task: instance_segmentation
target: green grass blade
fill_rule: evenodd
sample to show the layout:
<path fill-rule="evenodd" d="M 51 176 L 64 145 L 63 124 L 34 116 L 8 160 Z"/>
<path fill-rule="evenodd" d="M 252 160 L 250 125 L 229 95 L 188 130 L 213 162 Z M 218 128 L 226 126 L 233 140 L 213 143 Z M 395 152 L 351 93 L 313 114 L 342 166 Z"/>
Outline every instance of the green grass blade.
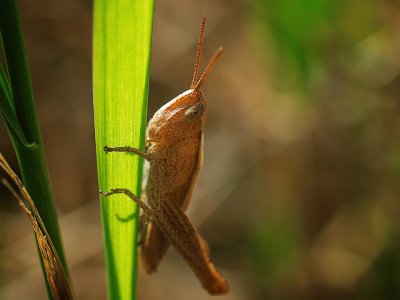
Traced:
<path fill-rule="evenodd" d="M 68 272 L 64 257 L 59 228 L 50 181 L 47 168 L 35 105 L 29 69 L 26 56 L 17 4 L 14 0 L 1 0 L 0 5 L 0 29 L 3 52 L 6 65 L 2 67 L 0 93 L 2 95 L 1 110 L 19 162 L 23 183 L 34 200 L 41 217 L 56 248 L 65 269 Z M 50 299 L 50 290 L 48 289 Z"/>
<path fill-rule="evenodd" d="M 11 134 L 20 140 L 21 143 L 27 147 L 31 146 L 27 140 L 23 131 L 19 123 L 17 116 L 13 107 L 13 103 L 10 88 L 10 86 L 5 73 L 2 66 L 0 64 L 0 112 L 4 119 Z"/>
<path fill-rule="evenodd" d="M 111 153 L 106 156 L 103 150 L 103 146 L 131 146 L 143 149 L 146 120 L 149 73 L 149 65 L 153 16 L 153 0 L 96 0 L 94 8 L 94 40 L 93 44 L 94 84 L 94 103 L 97 163 L 100 189 L 104 191 L 108 191 L 113 188 L 128 188 L 140 197 L 142 166 L 142 160 L 136 156 L 124 153 Z M 137 232 L 138 210 L 132 201 L 122 195 L 115 195 L 109 198 L 101 200 L 103 227 L 108 283 L 109 299 L 134 299 L 136 291 L 137 257 Z"/>

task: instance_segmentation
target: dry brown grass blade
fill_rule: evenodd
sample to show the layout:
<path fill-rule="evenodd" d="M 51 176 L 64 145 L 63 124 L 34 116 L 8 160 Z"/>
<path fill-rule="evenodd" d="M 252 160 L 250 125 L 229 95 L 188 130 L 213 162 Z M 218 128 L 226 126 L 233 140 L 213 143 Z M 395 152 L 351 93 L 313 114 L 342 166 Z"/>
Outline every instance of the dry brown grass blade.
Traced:
<path fill-rule="evenodd" d="M 2 179 L 2 182 L 18 201 L 20 206 L 29 218 L 33 228 L 43 262 L 47 278 L 48 283 L 50 287 L 53 298 L 57 300 L 66 300 L 73 299 L 71 286 L 54 245 L 50 238 L 32 199 L 19 178 L 11 168 L 2 154 L 0 152 L 0 168 L 4 170 L 6 174 L 10 177 L 18 188 L 22 196 L 22 199 L 6 179 Z"/>

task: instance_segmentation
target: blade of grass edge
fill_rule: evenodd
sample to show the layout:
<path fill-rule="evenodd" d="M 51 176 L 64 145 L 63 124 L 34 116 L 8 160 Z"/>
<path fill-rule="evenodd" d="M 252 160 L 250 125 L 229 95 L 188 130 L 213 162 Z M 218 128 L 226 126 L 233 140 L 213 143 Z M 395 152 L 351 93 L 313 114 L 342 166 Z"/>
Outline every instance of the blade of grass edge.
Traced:
<path fill-rule="evenodd" d="M 15 112 L 13 108 L 13 103 L 10 88 L 10 86 L 4 71 L 2 65 L 0 65 L 0 112 L 4 119 L 6 126 L 9 131 L 11 135 L 15 135 L 25 147 L 33 146 L 33 144 L 29 144 L 21 127 Z"/>
<path fill-rule="evenodd" d="M 150 52 L 154 5 L 153 0 L 140 1 L 124 0 L 94 0 L 93 74 L 94 86 L 94 111 L 98 176 L 100 189 L 104 191 L 119 187 L 128 188 L 140 197 L 142 170 L 143 161 L 136 156 L 123 153 L 111 153 L 106 156 L 103 150 L 104 145 L 113 146 L 128 145 L 143 149 L 146 123 Z M 134 299 L 136 292 L 137 262 L 137 232 L 138 210 L 132 201 L 120 194 L 106 199 L 101 199 L 102 223 L 107 273 L 108 291 L 109 299 Z"/>

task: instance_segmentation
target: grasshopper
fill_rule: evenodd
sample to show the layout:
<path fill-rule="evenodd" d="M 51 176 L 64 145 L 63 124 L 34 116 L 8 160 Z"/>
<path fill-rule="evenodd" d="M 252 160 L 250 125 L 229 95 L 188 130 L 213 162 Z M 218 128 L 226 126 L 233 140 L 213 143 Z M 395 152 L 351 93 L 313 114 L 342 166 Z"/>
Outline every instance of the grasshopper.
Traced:
<path fill-rule="evenodd" d="M 140 156 L 149 161 L 150 166 L 147 185 L 145 189 L 144 197 L 140 199 L 127 189 L 117 188 L 102 194 L 106 196 L 119 193 L 125 194 L 140 206 L 143 211 L 141 218 L 141 244 L 140 251 L 142 266 L 148 274 L 155 272 L 161 260 L 171 244 L 176 248 L 196 274 L 205 289 L 211 294 L 226 294 L 229 290 L 229 284 L 210 261 L 208 247 L 205 241 L 201 238 L 185 213 L 197 180 L 203 157 L 204 129 L 207 108 L 205 98 L 201 88 L 223 51 L 222 47 L 219 48 L 198 81 L 205 30 L 206 17 L 202 21 L 193 78 L 189 89 L 168 102 L 157 111 L 149 122 L 146 133 L 146 153 L 131 147 L 104 147 L 105 153 L 114 152 L 129 152 Z"/>

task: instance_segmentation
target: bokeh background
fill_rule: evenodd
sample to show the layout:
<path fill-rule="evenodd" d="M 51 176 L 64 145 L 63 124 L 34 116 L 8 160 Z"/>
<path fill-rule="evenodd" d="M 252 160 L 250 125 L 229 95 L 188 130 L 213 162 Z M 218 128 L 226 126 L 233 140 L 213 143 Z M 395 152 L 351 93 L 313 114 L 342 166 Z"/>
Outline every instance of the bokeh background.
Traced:
<path fill-rule="evenodd" d="M 164 103 L 190 86 L 200 22 L 203 14 L 208 16 L 205 45 L 204 64 L 221 44 L 226 49 L 204 89 L 209 110 L 205 141 L 205 161 L 189 212 L 190 216 L 210 245 L 214 262 L 231 283 L 232 292 L 220 299 L 400 299 L 400 38 L 400 3 L 395 0 L 370 1 L 356 0 L 213 0 L 194 1 L 156 0 L 150 82 L 149 117 Z M 106 292 L 96 172 L 93 121 L 91 63 L 92 2 L 79 0 L 20 0 L 22 21 L 46 153 L 67 255 L 77 299 L 106 299 Z M 6 190 L 0 186 L 0 299 L 45 299 L 45 291 L 30 224 Z M 190 270 L 174 250 L 170 250 L 156 275 L 149 276 L 139 271 L 138 299 L 210 299 Z M 17 170 L 17 164 L 5 127 L 0 123 L 0 149 Z"/>

